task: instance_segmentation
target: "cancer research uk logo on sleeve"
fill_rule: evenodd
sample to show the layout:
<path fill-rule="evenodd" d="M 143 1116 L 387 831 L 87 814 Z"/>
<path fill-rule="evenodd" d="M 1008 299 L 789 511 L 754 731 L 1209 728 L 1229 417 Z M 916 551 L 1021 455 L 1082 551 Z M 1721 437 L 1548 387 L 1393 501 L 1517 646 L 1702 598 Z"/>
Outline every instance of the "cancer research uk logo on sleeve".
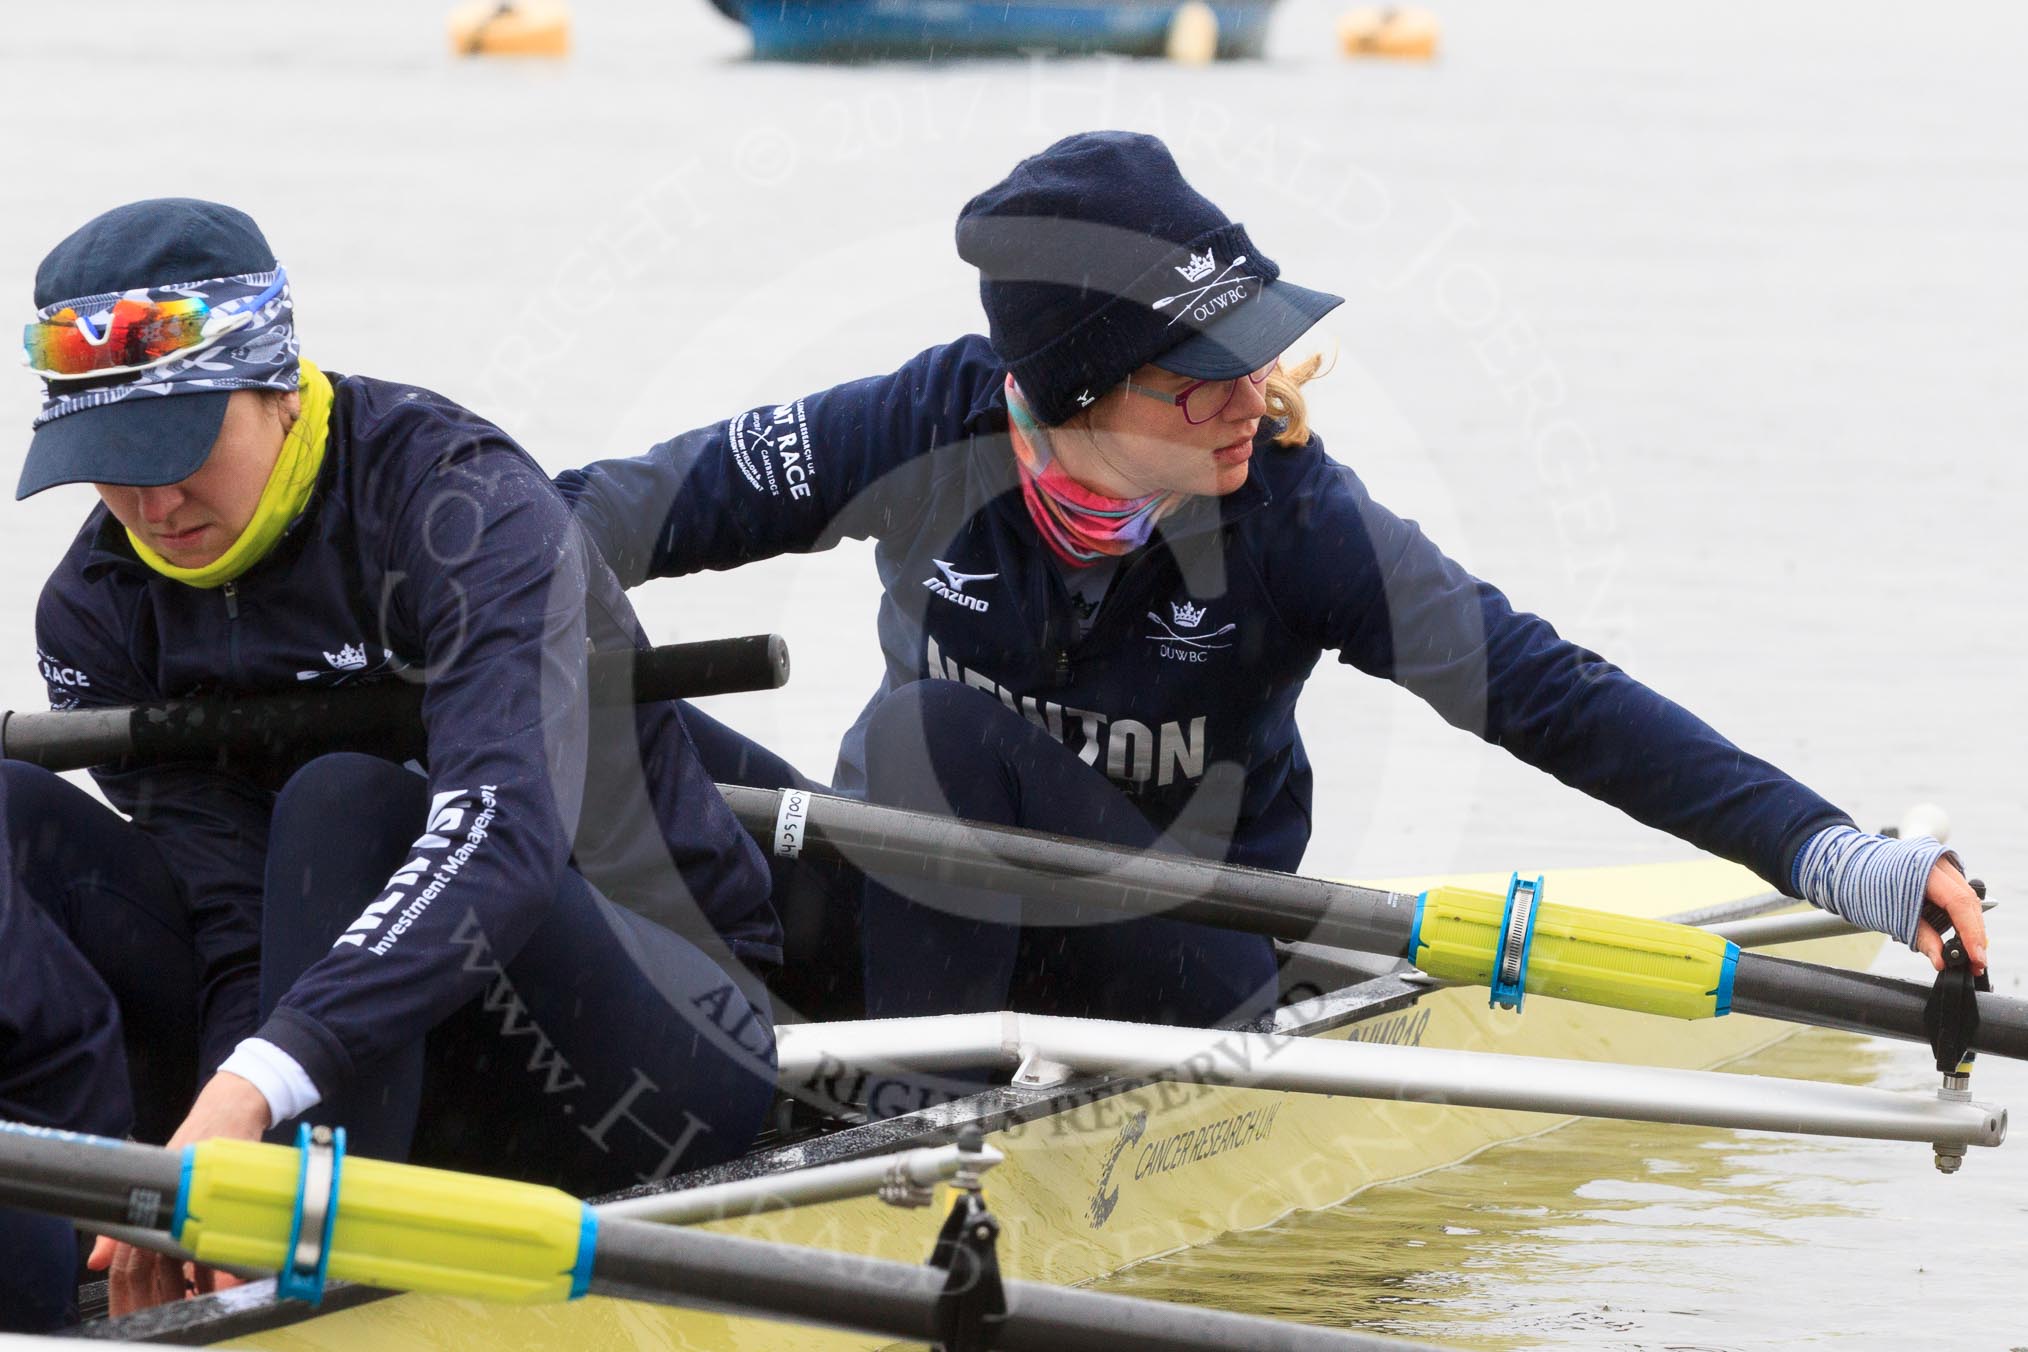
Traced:
<path fill-rule="evenodd" d="M 803 400 L 792 403 L 752 410 L 733 419 L 728 425 L 728 443 L 740 474 L 754 490 L 776 498 L 813 499 L 814 459 Z"/>
<path fill-rule="evenodd" d="M 66 665 L 61 658 L 54 657 L 38 648 L 37 652 L 38 666 L 45 683 L 52 710 L 76 709 L 82 702 L 81 692 L 90 688 L 91 682 L 88 675 L 80 669 Z"/>

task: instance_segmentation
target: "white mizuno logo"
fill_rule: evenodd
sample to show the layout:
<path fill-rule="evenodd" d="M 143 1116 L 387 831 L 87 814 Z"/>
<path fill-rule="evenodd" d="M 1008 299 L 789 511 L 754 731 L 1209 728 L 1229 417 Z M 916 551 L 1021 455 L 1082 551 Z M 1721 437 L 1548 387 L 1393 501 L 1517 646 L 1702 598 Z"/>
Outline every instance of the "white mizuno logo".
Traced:
<path fill-rule="evenodd" d="M 1209 250 L 1203 255 L 1190 254 L 1187 264 L 1175 266 L 1175 270 L 1188 281 L 1194 283 L 1202 281 L 1216 270 L 1215 251 Z"/>
<path fill-rule="evenodd" d="M 982 597 L 965 594 L 963 588 L 970 583 L 989 581 L 998 577 L 997 572 L 985 574 L 969 574 L 956 571 L 946 560 L 932 559 L 936 567 L 943 575 L 943 581 L 934 576 L 924 579 L 923 586 L 946 600 L 982 614 L 989 610 L 991 604 Z"/>
<path fill-rule="evenodd" d="M 967 583 L 978 581 L 985 581 L 997 578 L 998 573 L 980 574 L 967 574 L 956 571 L 946 562 L 940 559 L 932 559 L 935 566 L 943 573 L 948 584 L 953 591 L 961 592 Z"/>

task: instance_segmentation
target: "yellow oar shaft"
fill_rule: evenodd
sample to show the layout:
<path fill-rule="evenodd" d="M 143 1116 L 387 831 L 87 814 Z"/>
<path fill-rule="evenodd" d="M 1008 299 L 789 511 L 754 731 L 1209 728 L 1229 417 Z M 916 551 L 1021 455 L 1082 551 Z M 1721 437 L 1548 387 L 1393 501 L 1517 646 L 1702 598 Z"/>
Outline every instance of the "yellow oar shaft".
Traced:
<path fill-rule="evenodd" d="M 304 1194 L 329 1178 L 332 1222 L 323 1263 L 329 1276 L 379 1286 L 519 1302 L 563 1300 L 588 1292 L 681 1305 L 710 1305 L 922 1342 L 945 1336 L 946 1274 L 932 1268 L 623 1219 L 597 1224 L 585 1204 L 554 1189 L 365 1159 L 343 1160 L 336 1169 L 313 1168 L 310 1151 L 251 1142 L 209 1141 L 176 1152 L 0 1123 L 0 1202 L 88 1220 L 112 1220 L 125 1206 L 149 1230 L 162 1224 L 201 1261 L 277 1270 L 291 1262 L 292 1242 L 318 1207 Z M 1412 1346 L 1227 1313 L 1010 1281 L 993 1345 L 1011 1352 L 1110 1352 L 1120 1347 L 1172 1352 L 1339 1352 Z"/>

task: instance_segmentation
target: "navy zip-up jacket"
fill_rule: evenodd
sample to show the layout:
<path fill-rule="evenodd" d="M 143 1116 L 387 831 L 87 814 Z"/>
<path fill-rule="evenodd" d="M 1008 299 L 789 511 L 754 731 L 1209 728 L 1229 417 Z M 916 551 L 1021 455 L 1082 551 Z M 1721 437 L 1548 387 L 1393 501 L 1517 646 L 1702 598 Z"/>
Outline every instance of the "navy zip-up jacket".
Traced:
<path fill-rule="evenodd" d="M 1155 541 L 1124 560 L 1083 638 L 1062 576 L 1027 514 L 1006 433 L 1005 371 L 982 336 L 924 351 L 894 374 L 847 384 L 681 435 L 637 458 L 602 462 L 558 477 L 588 533 L 626 584 L 872 536 L 884 594 L 877 623 L 888 670 L 875 699 L 925 677 L 959 680 L 995 695 L 1106 772 L 1159 827 L 1172 828 L 1213 765 L 1234 764 L 1244 773 L 1236 809 L 1193 810 L 1176 834 L 1186 839 L 1231 823 L 1230 860 L 1293 870 L 1310 835 L 1311 772 L 1293 710 L 1321 652 L 1409 688 L 1449 720 L 1582 790 L 1791 890 L 1794 855 L 1814 831 L 1848 819 L 1833 805 L 1529 613 L 1446 557 L 1416 527 L 1374 502 L 1355 473 L 1327 457 L 1319 440 L 1283 449 L 1264 421 L 1245 486 L 1224 498 L 1196 498 L 1160 523 Z M 842 744 L 837 787 L 860 790 L 869 706 Z"/>
<path fill-rule="evenodd" d="M 764 860 L 711 785 L 672 703 L 588 714 L 584 697 L 586 650 L 646 643 L 614 576 L 586 548 L 544 472 L 501 430 L 433 392 L 366 378 L 337 376 L 327 448 L 313 496 L 280 544 L 234 583 L 205 591 L 147 569 L 103 506 L 93 512 L 43 590 L 36 620 L 42 668 L 54 707 L 114 705 L 218 691 L 277 691 L 424 675 L 431 811 L 407 861 L 324 958 L 306 971 L 257 1033 L 295 1058 L 327 1097 L 363 1066 L 416 1039 L 483 988 L 491 966 L 469 961 L 481 936 L 494 952 L 513 953 L 537 927 L 570 861 L 607 894 L 719 952 L 779 964 L 781 943 Z M 178 764 L 95 775 L 108 798 L 154 837 L 186 890 L 201 967 L 202 1064 L 207 1075 L 256 1024 L 259 924 L 268 816 L 285 773 Z"/>

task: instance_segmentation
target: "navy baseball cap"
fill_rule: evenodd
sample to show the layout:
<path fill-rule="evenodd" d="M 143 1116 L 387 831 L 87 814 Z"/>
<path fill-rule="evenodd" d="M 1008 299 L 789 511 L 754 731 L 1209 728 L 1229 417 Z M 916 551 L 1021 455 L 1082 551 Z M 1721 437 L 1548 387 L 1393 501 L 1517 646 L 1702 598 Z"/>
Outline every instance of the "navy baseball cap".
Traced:
<path fill-rule="evenodd" d="M 95 218 L 53 248 L 37 270 L 33 303 L 39 309 L 75 299 L 192 281 L 271 271 L 278 265 L 255 221 L 235 208 L 193 199 L 167 197 L 125 204 Z M 19 500 L 57 485 L 82 481 L 153 487 L 181 481 L 202 467 L 219 435 L 231 391 L 194 391 L 167 397 L 128 400 L 81 409 L 44 423 L 35 430 L 15 493 Z M 71 392 L 90 387 L 92 382 L 63 382 Z M 103 383 L 117 383 L 126 377 L 110 376 Z"/>
<path fill-rule="evenodd" d="M 1058 423 L 1149 362 L 1193 379 L 1228 379 L 1257 370 L 1276 359 L 1343 299 L 1287 282 L 1244 230 L 1187 183 L 1165 143 L 1151 135 L 1099 130 L 1070 136 L 1021 162 L 1005 179 L 972 199 L 961 212 L 956 230 L 959 255 L 978 268 L 991 341 L 1040 419 Z"/>

